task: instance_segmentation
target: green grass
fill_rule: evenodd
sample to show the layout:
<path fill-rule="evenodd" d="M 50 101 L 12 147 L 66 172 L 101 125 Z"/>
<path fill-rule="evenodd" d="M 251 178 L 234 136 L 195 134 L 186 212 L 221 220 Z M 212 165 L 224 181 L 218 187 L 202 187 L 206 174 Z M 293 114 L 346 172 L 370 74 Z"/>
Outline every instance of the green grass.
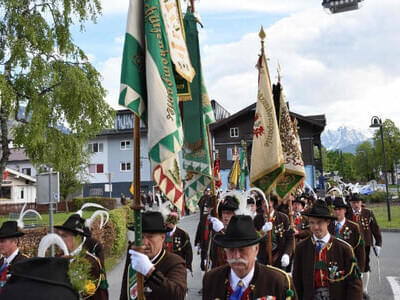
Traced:
<path fill-rule="evenodd" d="M 390 209 L 391 213 L 391 222 L 388 221 L 387 208 L 386 204 L 380 204 L 368 205 L 368 208 L 372 209 L 374 213 L 380 228 L 395 229 L 400 229 L 400 203 L 391 203 Z"/>

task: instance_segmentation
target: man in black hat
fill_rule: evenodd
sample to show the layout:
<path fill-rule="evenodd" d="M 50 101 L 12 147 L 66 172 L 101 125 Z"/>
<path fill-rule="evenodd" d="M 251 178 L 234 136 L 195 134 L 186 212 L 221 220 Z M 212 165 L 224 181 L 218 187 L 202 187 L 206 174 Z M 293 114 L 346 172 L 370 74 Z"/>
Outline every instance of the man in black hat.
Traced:
<path fill-rule="evenodd" d="M 288 216 L 281 212 L 274 210 L 278 205 L 278 199 L 275 195 L 271 195 L 269 202 L 269 216 L 263 215 L 257 215 L 254 220 L 254 224 L 260 235 L 271 229 L 267 225 L 272 223 L 272 265 L 286 270 L 290 263 L 290 257 L 293 252 L 293 241 L 294 237 L 293 232 L 290 227 L 290 224 Z M 264 241 L 260 246 L 260 251 L 258 257 L 259 261 L 265 264 L 268 262 L 266 244 Z"/>
<path fill-rule="evenodd" d="M 0 231 L 0 254 L 3 256 L 0 260 L 0 294 L 7 281 L 10 267 L 16 263 L 24 260 L 28 257 L 21 253 L 18 247 L 19 242 L 19 238 L 25 234 L 19 230 L 16 221 L 7 221 L 2 224 Z"/>
<path fill-rule="evenodd" d="M 205 269 L 207 259 L 207 255 L 210 233 L 210 221 L 208 217 L 210 211 L 213 207 L 214 203 L 213 202 L 213 198 L 210 194 L 208 190 L 204 192 L 204 195 L 200 199 L 198 205 L 200 209 L 200 219 L 197 227 L 194 244 L 197 250 L 198 255 L 200 253 L 201 260 L 200 263 L 200 267 L 203 272 Z"/>
<path fill-rule="evenodd" d="M 52 300 L 76 300 L 80 299 L 78 292 L 73 289 L 68 274 L 68 270 L 70 262 L 68 258 L 54 257 L 35 257 L 23 261 L 13 265 L 10 270 L 11 276 L 7 284 L 2 291 L 0 298 L 3 300 L 41 300 L 45 299 Z"/>
<path fill-rule="evenodd" d="M 360 270 L 364 270 L 365 256 L 365 252 L 364 241 L 360 232 L 359 225 L 345 217 L 348 208 L 347 204 L 342 197 L 336 197 L 333 202 L 334 210 L 334 215 L 337 219 L 333 222 L 330 223 L 328 229 L 331 235 L 343 240 L 350 244 L 353 248 L 355 255 L 357 259 L 358 266 Z"/>
<path fill-rule="evenodd" d="M 219 203 L 218 210 L 218 215 L 220 219 L 216 217 L 208 216 L 209 221 L 210 219 L 211 227 L 213 232 L 212 235 L 214 236 L 218 233 L 223 233 L 227 227 L 231 219 L 235 215 L 235 211 L 239 208 L 239 199 L 234 195 L 228 195 Z M 210 254 L 211 268 L 214 268 L 226 264 L 226 256 L 222 249 L 216 246 L 213 240 L 211 240 L 210 250 Z"/>
<path fill-rule="evenodd" d="M 136 276 L 136 271 L 144 276 L 144 292 L 146 300 L 157 299 L 170 299 L 177 300 L 184 299 L 187 291 L 187 281 L 185 261 L 179 256 L 164 249 L 164 242 L 166 238 L 166 233 L 171 230 L 165 226 L 163 217 L 160 212 L 151 211 L 142 213 L 142 249 L 143 253 L 132 249 L 133 245 L 129 246 L 122 282 L 120 300 L 125 300 L 136 299 L 137 295 Z M 127 229 L 134 230 L 133 226 Z"/>
<path fill-rule="evenodd" d="M 337 299 L 344 300 L 362 300 L 362 287 L 360 275 L 352 247 L 348 243 L 329 234 L 328 227 L 331 221 L 336 219 L 336 217 L 331 216 L 328 207 L 324 201 L 317 200 L 309 211 L 302 213 L 309 218 L 310 229 L 313 235 L 298 244 L 294 257 L 293 280 L 300 299 L 307 300 L 333 300 Z"/>
<path fill-rule="evenodd" d="M 176 212 L 172 212 L 167 216 L 166 225 L 170 230 L 170 231 L 166 233 L 166 239 L 165 243 L 167 251 L 177 254 L 185 260 L 188 273 L 192 273 L 192 267 L 193 253 L 192 246 L 190 240 L 189 234 L 185 231 L 179 227 L 177 225 L 179 221 L 179 216 Z"/>
<path fill-rule="evenodd" d="M 310 236 L 311 232 L 309 228 L 308 219 L 307 217 L 302 215 L 302 213 L 307 203 L 307 199 L 302 195 L 301 196 L 297 196 L 293 201 L 292 205 L 294 214 L 294 226 L 295 224 L 294 232 L 296 243 L 297 244 L 301 241 Z"/>
<path fill-rule="evenodd" d="M 83 253 L 91 265 L 91 275 L 95 281 L 96 290 L 93 295 L 84 299 L 93 300 L 108 300 L 108 284 L 107 284 L 105 271 L 101 261 L 98 257 L 84 248 L 85 243 L 87 238 L 90 237 L 90 230 L 85 225 L 85 220 L 78 214 L 73 214 L 67 219 L 63 225 L 54 226 L 58 235 L 62 238 L 66 245 L 71 256 L 79 255 Z"/>
<path fill-rule="evenodd" d="M 349 198 L 351 208 L 348 212 L 347 218 L 355 222 L 359 225 L 361 233 L 365 242 L 364 244 L 365 250 L 365 260 L 362 271 L 363 273 L 362 279 L 363 281 L 363 286 L 364 298 L 368 298 L 368 286 L 371 269 L 370 266 L 370 251 L 372 246 L 376 256 L 379 257 L 382 246 L 382 237 L 380 229 L 375 217 L 373 211 L 366 208 L 362 205 L 362 200 L 358 194 L 354 193 Z M 375 245 L 373 244 L 375 239 Z"/>
<path fill-rule="evenodd" d="M 266 266 L 257 262 L 257 254 L 259 250 L 259 242 L 265 239 L 265 236 L 259 237 L 253 226 L 253 222 L 250 216 L 240 215 L 235 215 L 231 219 L 225 233 L 216 235 L 214 239 L 215 244 L 224 249 L 227 258 L 228 264 L 214 269 L 206 273 L 203 279 L 203 300 L 218 299 L 270 299 L 269 297 L 280 300 L 285 299 L 297 299 L 292 281 L 288 274 L 278 269 L 271 266 Z"/>

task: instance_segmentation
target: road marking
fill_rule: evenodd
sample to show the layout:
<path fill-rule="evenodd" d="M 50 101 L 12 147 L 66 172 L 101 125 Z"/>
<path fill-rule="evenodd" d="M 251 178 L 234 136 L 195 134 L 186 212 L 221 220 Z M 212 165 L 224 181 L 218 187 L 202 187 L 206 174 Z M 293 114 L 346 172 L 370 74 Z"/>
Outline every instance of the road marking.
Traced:
<path fill-rule="evenodd" d="M 393 292 L 394 298 L 394 300 L 400 300 L 400 277 L 392 277 L 388 276 L 387 279 L 388 280 Z"/>

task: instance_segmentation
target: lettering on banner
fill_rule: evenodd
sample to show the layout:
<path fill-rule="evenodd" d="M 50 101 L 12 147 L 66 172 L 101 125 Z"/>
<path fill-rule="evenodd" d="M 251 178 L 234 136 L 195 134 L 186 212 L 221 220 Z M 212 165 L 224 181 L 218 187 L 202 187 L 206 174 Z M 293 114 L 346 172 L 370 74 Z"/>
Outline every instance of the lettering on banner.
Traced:
<path fill-rule="evenodd" d="M 163 66 L 161 72 L 161 77 L 166 86 L 168 97 L 167 101 L 166 116 L 167 120 L 175 121 L 175 107 L 173 83 L 172 79 L 171 68 L 169 61 L 170 58 L 168 48 L 165 47 L 161 32 L 161 21 L 159 16 L 158 7 L 152 6 L 145 4 L 145 17 L 151 25 L 151 29 L 149 31 L 154 34 L 155 34 L 158 41 L 159 48 L 159 52 L 161 57 L 161 62 Z"/>

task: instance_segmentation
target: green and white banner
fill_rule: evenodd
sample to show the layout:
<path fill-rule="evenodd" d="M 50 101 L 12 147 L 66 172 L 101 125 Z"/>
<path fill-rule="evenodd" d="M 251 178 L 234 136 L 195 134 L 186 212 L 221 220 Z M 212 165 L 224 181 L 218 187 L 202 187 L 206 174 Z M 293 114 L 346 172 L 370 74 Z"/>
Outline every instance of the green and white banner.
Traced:
<path fill-rule="evenodd" d="M 190 86 L 191 94 L 191 100 L 183 102 L 184 128 L 184 137 L 183 167 L 186 172 L 185 190 L 186 206 L 192 211 L 196 208 L 198 201 L 211 181 L 211 177 L 213 173 L 209 151 L 207 127 L 209 124 L 215 121 L 214 115 L 202 75 L 197 26 L 197 21 L 194 15 L 188 10 L 185 15 L 184 22 L 187 46 L 189 50 L 191 61 L 195 69 L 196 74 Z"/>
<path fill-rule="evenodd" d="M 171 19 L 174 25 L 170 27 L 169 20 L 164 19 L 161 6 L 165 7 L 166 1 L 154 0 L 131 0 L 129 11 L 122 63 L 121 86 L 119 104 L 130 109 L 146 123 L 148 128 L 148 136 L 149 156 L 154 180 L 165 195 L 180 210 L 183 206 L 183 190 L 178 157 L 183 145 L 183 133 L 172 61 L 171 57 L 180 56 L 173 51 L 186 52 L 181 48 L 185 45 L 179 44 L 179 49 L 171 48 L 166 28 L 178 32 L 183 30 L 178 23 Z M 179 17 L 179 11 L 172 9 L 176 13 L 171 12 L 170 16 Z M 176 68 L 178 73 L 183 70 L 181 66 Z M 181 39 L 177 33 L 175 41 Z"/>

